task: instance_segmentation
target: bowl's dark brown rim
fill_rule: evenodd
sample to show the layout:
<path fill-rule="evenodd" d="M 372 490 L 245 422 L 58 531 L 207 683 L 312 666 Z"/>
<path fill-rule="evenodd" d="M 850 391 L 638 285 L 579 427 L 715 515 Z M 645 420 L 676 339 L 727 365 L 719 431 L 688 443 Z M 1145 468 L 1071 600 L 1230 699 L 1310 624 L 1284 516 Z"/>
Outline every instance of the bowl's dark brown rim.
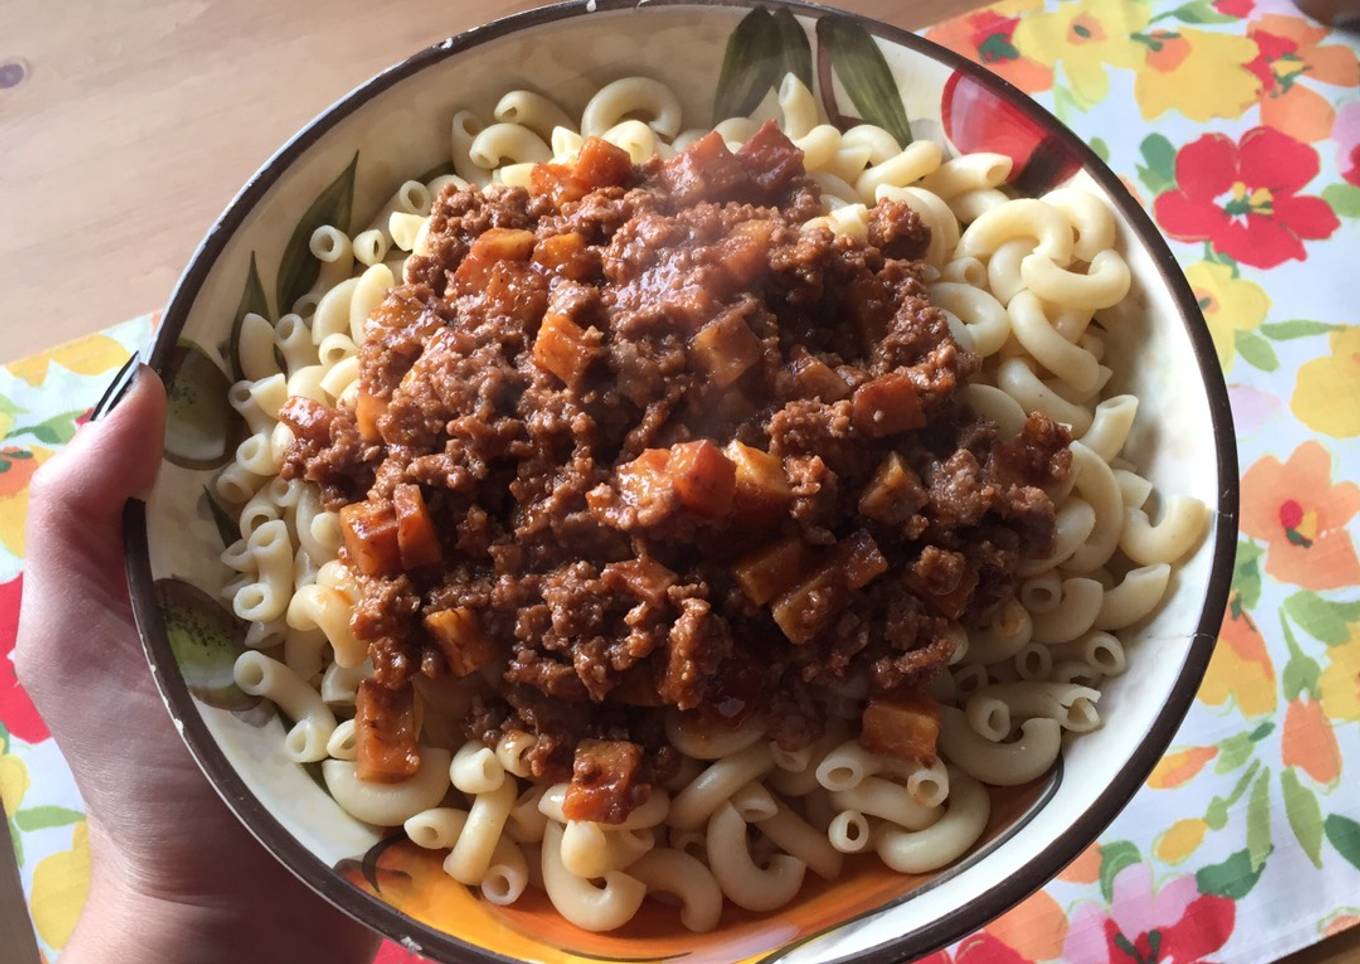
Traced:
<path fill-rule="evenodd" d="M 1220 489 L 1211 568 L 1203 609 L 1178 678 L 1164 706 L 1126 766 L 1070 827 L 1000 885 L 933 921 L 853 959 L 886 963 L 925 954 L 967 935 L 1038 889 L 1097 838 L 1133 796 L 1164 752 L 1188 710 L 1207 667 L 1227 599 L 1236 542 L 1239 485 L 1236 447 L 1226 386 L 1206 324 L 1184 275 L 1156 226 L 1115 175 L 1080 138 L 1024 93 L 979 65 L 910 32 L 857 15 L 800 0 L 647 0 L 594 0 L 595 12 L 677 6 L 780 7 L 813 17 L 834 13 L 851 17 L 872 34 L 914 50 L 964 74 L 997 94 L 1056 136 L 1114 200 L 1151 256 L 1178 304 L 1206 390 L 1213 429 Z M 136 619 L 155 681 L 190 751 L 223 799 L 261 843 L 314 891 L 367 926 L 450 961 L 506 962 L 512 959 L 471 945 L 420 923 L 349 885 L 293 838 L 244 783 L 213 740 L 177 671 L 155 600 L 148 548 L 145 503 L 133 500 L 125 513 L 125 540 L 129 588 Z M 203 283 L 231 236 L 283 172 L 318 139 L 371 98 L 409 76 L 464 51 L 522 29 L 591 14 L 584 2 L 568 2 L 526 11 L 465 32 L 423 50 L 356 87 L 295 135 L 251 177 L 204 237 L 181 276 L 165 310 L 149 363 L 165 379 L 170 355 Z"/>

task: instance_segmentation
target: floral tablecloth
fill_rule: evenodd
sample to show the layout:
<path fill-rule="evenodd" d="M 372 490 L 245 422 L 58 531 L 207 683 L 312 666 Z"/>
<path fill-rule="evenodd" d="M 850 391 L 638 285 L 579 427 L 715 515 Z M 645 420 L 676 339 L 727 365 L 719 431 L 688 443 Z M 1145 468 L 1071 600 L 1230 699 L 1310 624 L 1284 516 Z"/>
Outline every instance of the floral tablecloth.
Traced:
<path fill-rule="evenodd" d="M 1333 32 L 1302 17 L 1286 0 L 1007 0 L 929 29 L 926 35 L 991 68 L 1050 108 L 1107 159 L 1166 232 L 1200 300 L 1227 376 L 1243 465 L 1241 535 L 1230 603 L 1206 681 L 1170 752 L 1110 830 L 1043 891 L 929 963 L 1267 961 L 1360 922 L 1360 796 L 1346 770 L 1360 768 L 1360 524 L 1360 63 L 1360 36 Z M 0 369 L 0 795 L 40 945 L 50 960 L 65 946 L 86 896 L 90 866 L 81 801 L 48 731 L 15 681 L 10 659 L 21 588 L 27 482 L 36 467 L 68 442 L 118 366 L 150 337 L 157 317 L 152 314 Z M 405 960 L 407 953 L 389 944 L 382 959 Z"/>

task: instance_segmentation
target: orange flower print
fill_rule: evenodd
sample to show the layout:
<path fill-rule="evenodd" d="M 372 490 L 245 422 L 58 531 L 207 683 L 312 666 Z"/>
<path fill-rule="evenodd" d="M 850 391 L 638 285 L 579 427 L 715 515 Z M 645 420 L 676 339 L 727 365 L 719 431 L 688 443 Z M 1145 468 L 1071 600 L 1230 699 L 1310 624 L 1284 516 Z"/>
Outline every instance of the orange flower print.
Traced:
<path fill-rule="evenodd" d="M 1099 843 L 1091 845 L 1061 871 L 1057 874 L 1059 880 L 1077 883 L 1093 883 L 1098 880 L 1102 861 L 1102 855 Z"/>
<path fill-rule="evenodd" d="M 1334 589 L 1360 582 L 1360 563 L 1346 525 L 1360 509 L 1360 488 L 1350 481 L 1331 485 L 1331 455 L 1319 443 L 1311 440 L 1300 445 L 1283 465 L 1274 456 L 1265 456 L 1253 465 L 1242 478 L 1242 509 L 1241 528 L 1244 534 L 1267 542 L 1266 572 L 1279 580 L 1314 590 Z"/>
<path fill-rule="evenodd" d="M 1291 702 L 1286 712 L 1282 741 L 1282 762 L 1285 767 L 1297 766 L 1319 784 L 1330 785 L 1338 778 L 1341 768 L 1340 753 L 1335 733 L 1325 714 L 1322 703 L 1301 697 Z"/>
<path fill-rule="evenodd" d="M 1216 757 L 1218 750 L 1217 746 L 1195 746 L 1170 752 L 1160 760 L 1147 780 L 1147 785 L 1154 789 L 1171 789 L 1186 783 L 1200 772 L 1207 763 Z"/>
<path fill-rule="evenodd" d="M 1068 931 L 1067 915 L 1054 898 L 1041 889 L 986 926 L 985 932 L 1026 960 L 1037 961 L 1051 960 L 1061 957 Z"/>
<path fill-rule="evenodd" d="M 993 6 L 968 15 L 951 19 L 927 32 L 928 38 L 982 65 L 1022 90 L 1032 94 L 1052 88 L 1053 72 L 1050 67 L 1032 58 L 1023 56 L 1011 41 L 1020 20 L 1018 16 L 1008 16 Z"/>
<path fill-rule="evenodd" d="M 1234 616 L 1230 610 L 1221 627 L 1218 641 L 1197 698 L 1208 705 L 1221 706 L 1232 700 L 1243 715 L 1253 717 L 1273 714 L 1277 705 L 1275 672 L 1261 632 L 1245 610 Z"/>
<path fill-rule="evenodd" d="M 1330 30 L 1301 18 L 1268 13 L 1250 24 L 1247 35 L 1258 44 L 1259 54 L 1247 67 L 1260 79 L 1261 122 L 1304 142 L 1314 142 L 1331 136 L 1336 113 L 1326 97 L 1303 85 L 1302 81 L 1348 87 L 1360 86 L 1360 65 L 1353 50 L 1343 44 L 1319 44 Z"/>

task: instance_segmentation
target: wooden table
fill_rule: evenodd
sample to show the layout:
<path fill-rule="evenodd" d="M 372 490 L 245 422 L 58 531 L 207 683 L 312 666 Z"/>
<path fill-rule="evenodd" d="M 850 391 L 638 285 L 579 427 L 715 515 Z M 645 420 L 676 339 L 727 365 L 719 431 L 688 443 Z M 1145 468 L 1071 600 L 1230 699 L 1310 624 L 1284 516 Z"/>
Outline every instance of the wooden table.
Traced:
<path fill-rule="evenodd" d="M 128 0 L 115 4 L 0 0 L 6 26 L 0 60 L 0 101 L 0 287 L 4 297 L 0 359 L 5 362 L 160 307 L 200 237 L 245 180 L 281 143 L 325 106 L 377 71 L 422 47 L 492 17 L 538 6 L 533 0 L 494 0 L 484 3 L 419 0 L 331 0 L 323 6 L 262 0 Z M 845 7 L 914 29 L 978 5 L 976 0 L 840 0 Z"/>
<path fill-rule="evenodd" d="M 198 240 L 244 181 L 283 141 L 326 105 L 382 68 L 416 50 L 486 19 L 540 5 L 530 0 L 434 3 L 429 0 L 331 0 L 323 6 L 267 0 L 132 0 L 52 4 L 47 0 L 0 0 L 6 28 L 0 59 L 0 290 L 4 292 L 0 362 L 9 361 L 161 306 Z M 15 964 L 38 960 L 7 841 L 0 844 L 0 933 Z M 839 6 L 909 28 L 919 28 L 980 5 L 979 0 L 836 0 Z M 1360 928 L 1305 953 L 1308 962 L 1343 961 L 1360 955 Z"/>

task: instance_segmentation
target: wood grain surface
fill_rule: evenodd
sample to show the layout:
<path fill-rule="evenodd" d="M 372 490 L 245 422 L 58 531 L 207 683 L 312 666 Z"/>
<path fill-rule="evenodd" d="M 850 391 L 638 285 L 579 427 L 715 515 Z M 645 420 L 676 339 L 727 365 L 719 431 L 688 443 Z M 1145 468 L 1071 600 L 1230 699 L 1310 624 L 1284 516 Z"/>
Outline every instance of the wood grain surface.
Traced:
<path fill-rule="evenodd" d="M 539 5 L 527 1 L 329 0 L 325 5 L 249 0 L 124 0 L 118 3 L 0 0 L 0 67 L 0 106 L 0 292 L 1 363 L 160 307 L 197 242 L 249 175 L 299 127 L 355 85 L 420 48 L 485 20 Z M 976 6 L 977 0 L 841 0 L 841 6 L 912 29 Z"/>
<path fill-rule="evenodd" d="M 160 307 L 200 237 L 250 174 L 289 136 L 323 108 L 376 72 L 424 46 L 491 18 L 540 5 L 530 0 L 441 0 L 330 0 L 324 5 L 269 0 L 121 0 L 117 3 L 0 0 L 0 292 L 0 362 L 12 360 Z M 0 844 L 0 958 L 18 964 L 38 961 L 8 840 Z M 913 30 L 979 6 L 978 0 L 837 0 L 836 5 Z M 1359 927 L 1296 958 L 1313 964 L 1360 959 Z"/>

